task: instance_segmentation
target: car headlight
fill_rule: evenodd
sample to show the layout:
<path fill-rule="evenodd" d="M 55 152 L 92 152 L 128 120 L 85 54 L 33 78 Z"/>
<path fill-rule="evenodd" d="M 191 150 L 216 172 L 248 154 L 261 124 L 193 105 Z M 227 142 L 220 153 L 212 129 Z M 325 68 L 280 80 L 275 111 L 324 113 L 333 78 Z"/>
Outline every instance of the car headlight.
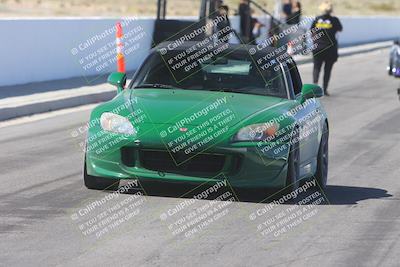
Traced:
<path fill-rule="evenodd" d="M 279 124 L 275 123 L 262 123 L 260 124 L 256 124 L 247 126 L 239 130 L 239 131 L 234 137 L 234 141 L 271 141 L 275 138 L 277 133 L 279 129 Z"/>
<path fill-rule="evenodd" d="M 136 130 L 128 119 L 122 116 L 112 113 L 106 112 L 101 115 L 100 122 L 101 126 L 103 130 L 115 133 L 125 134 L 132 135 L 136 134 Z"/>

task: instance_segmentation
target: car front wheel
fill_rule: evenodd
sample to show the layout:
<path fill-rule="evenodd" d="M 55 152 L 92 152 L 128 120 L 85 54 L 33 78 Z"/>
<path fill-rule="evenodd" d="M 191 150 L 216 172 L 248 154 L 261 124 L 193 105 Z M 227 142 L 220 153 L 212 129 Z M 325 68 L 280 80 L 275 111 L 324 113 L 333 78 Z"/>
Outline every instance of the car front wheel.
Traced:
<path fill-rule="evenodd" d="M 286 182 L 286 192 L 289 193 L 298 189 L 300 183 L 299 176 L 300 168 L 299 170 L 300 149 L 298 135 L 298 131 L 295 132 L 297 132 L 293 137 L 288 158 L 288 168 Z"/>
<path fill-rule="evenodd" d="M 318 152 L 318 156 L 317 169 L 315 176 L 319 185 L 322 189 L 325 189 L 327 184 L 328 170 L 329 148 L 328 144 L 329 138 L 329 131 L 326 123 L 325 123 L 321 140 Z"/>
<path fill-rule="evenodd" d="M 392 73 L 393 65 L 392 61 L 390 61 L 388 68 L 388 72 L 389 76 L 393 76 L 393 71 Z"/>

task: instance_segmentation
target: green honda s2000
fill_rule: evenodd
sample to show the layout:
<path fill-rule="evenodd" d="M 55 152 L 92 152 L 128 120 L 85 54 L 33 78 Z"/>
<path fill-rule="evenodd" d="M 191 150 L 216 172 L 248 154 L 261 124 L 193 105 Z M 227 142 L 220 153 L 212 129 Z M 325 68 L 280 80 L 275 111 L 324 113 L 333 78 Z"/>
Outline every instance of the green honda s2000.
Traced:
<path fill-rule="evenodd" d="M 173 183 L 199 184 L 227 180 L 231 186 L 240 188 L 259 187 L 297 189 L 301 180 L 315 178 L 321 187 L 326 186 L 328 165 L 328 121 L 324 110 L 317 98 L 324 95 L 319 85 L 303 85 L 296 65 L 290 57 L 269 47 L 235 45 L 221 43 L 217 45 L 195 42 L 180 44 L 169 42 L 154 48 L 134 76 L 130 84 L 125 87 L 126 77 L 124 73 L 112 73 L 107 80 L 117 87 L 118 93 L 114 99 L 98 106 L 92 111 L 89 124 L 85 155 L 84 180 L 86 187 L 93 189 L 109 189 L 117 187 L 121 179 L 138 179 L 142 181 L 163 181 Z"/>

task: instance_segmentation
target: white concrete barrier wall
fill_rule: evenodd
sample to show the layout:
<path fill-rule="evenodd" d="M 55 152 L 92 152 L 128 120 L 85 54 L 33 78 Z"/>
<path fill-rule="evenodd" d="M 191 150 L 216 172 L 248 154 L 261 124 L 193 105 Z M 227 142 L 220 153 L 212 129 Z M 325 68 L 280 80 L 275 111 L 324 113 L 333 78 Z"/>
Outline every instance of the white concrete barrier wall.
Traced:
<path fill-rule="evenodd" d="M 372 16 L 370 17 L 342 17 L 340 18 L 342 22 L 344 29 L 343 33 L 340 33 L 339 37 L 339 41 L 340 45 L 352 45 L 361 43 L 365 43 L 381 41 L 386 41 L 391 39 L 400 38 L 400 17 L 376 17 Z"/>
<path fill-rule="evenodd" d="M 386 41 L 400 37 L 400 17 L 372 16 L 340 16 L 339 18 L 345 30 L 337 35 L 340 47 L 382 41 Z"/>
<path fill-rule="evenodd" d="M 115 37 L 115 24 L 118 19 L 90 18 L 45 18 L 41 19 L 0 19 L 0 33 L 1 37 L 0 48 L 0 86 L 68 78 L 81 76 L 89 83 L 97 78 L 97 77 L 116 70 Z M 154 20 L 144 18 L 139 20 L 121 20 L 127 23 L 124 27 L 124 32 L 127 36 L 125 41 L 127 56 L 127 70 L 135 70 L 143 60 L 151 44 L 154 25 Z"/>
<path fill-rule="evenodd" d="M 61 79 L 80 76 L 90 84 L 98 77 L 116 69 L 115 58 L 115 34 L 112 30 L 118 19 L 90 18 L 53 18 L 23 19 L 0 19 L 0 34 L 1 38 L 0 47 L 0 86 L 20 84 L 41 81 Z M 344 32 L 339 34 L 340 45 L 348 45 L 386 40 L 400 36 L 400 17 L 341 17 L 344 27 Z M 143 60 L 151 46 L 155 20 L 151 18 L 127 19 L 121 21 L 127 24 L 124 26 L 127 70 L 135 70 Z M 237 18 L 232 18 L 233 25 L 238 26 Z"/>

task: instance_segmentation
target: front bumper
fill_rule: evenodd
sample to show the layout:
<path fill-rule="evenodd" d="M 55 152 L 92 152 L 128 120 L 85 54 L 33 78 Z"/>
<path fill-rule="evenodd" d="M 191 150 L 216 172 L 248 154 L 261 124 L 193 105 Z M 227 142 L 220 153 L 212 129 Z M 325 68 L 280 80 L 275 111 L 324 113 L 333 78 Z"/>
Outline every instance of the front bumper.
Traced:
<path fill-rule="evenodd" d="M 272 150 L 267 150 L 253 142 L 215 145 L 204 152 L 190 155 L 183 160 L 179 161 L 175 154 L 168 152 L 165 146 L 153 144 L 137 144 L 132 140 L 125 139 L 121 142 L 116 142 L 105 149 L 97 150 L 90 150 L 86 151 L 87 172 L 89 175 L 113 179 L 133 179 L 159 181 L 193 184 L 212 183 L 226 179 L 230 186 L 247 188 L 256 187 L 283 188 L 286 184 L 287 164 L 288 146 L 279 146 L 279 153 L 272 153 Z M 164 156 L 169 155 L 169 159 Z M 175 163 L 174 167 L 171 162 Z"/>

